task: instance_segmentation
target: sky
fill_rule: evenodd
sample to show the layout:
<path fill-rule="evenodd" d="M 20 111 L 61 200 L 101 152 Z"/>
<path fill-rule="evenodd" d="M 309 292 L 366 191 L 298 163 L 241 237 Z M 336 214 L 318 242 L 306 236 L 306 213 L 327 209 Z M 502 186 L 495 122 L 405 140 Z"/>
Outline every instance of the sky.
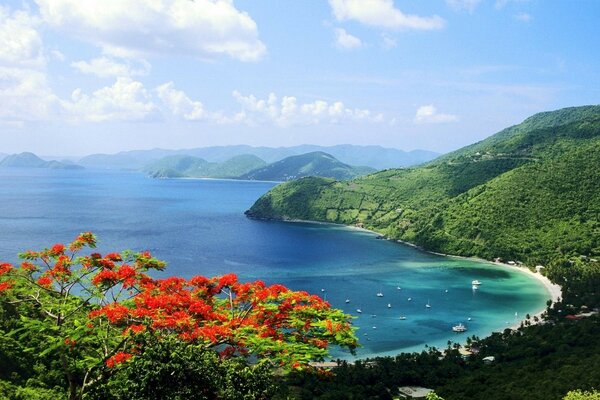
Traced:
<path fill-rule="evenodd" d="M 447 152 L 482 139 L 537 112 L 600 102 L 600 0 L 101 0 L 0 0 L 0 153 L 34 152 L 43 155 L 80 156 L 96 153 L 114 153 L 125 150 L 160 148 L 175 149 L 236 144 L 271 146 L 356 144 Z"/>

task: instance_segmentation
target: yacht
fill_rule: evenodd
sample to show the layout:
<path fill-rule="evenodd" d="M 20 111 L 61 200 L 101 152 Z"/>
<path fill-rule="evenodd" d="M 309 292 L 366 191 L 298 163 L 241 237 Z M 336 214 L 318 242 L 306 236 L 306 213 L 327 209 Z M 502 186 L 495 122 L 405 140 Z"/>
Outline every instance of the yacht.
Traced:
<path fill-rule="evenodd" d="M 404 316 L 400 316 L 399 319 L 402 320 L 406 320 L 406 317 Z"/>
<path fill-rule="evenodd" d="M 431 306 L 429 302 L 429 299 L 427 303 L 425 306 L 427 308 L 431 308 Z"/>
<path fill-rule="evenodd" d="M 461 323 L 459 323 L 459 324 L 452 327 L 452 330 L 457 333 L 464 332 L 468 329 Z"/>
<path fill-rule="evenodd" d="M 391 303 L 388 303 L 387 307 L 390 308 L 391 308 Z"/>
<path fill-rule="evenodd" d="M 379 297 L 384 297 L 384 295 L 381 291 L 379 292 L 378 292 L 376 296 Z"/>
<path fill-rule="evenodd" d="M 350 303 L 350 301 L 351 300 L 347 299 L 346 298 L 345 303 Z"/>
<path fill-rule="evenodd" d="M 412 298 L 410 297 L 406 300 L 411 301 L 412 301 Z"/>
<path fill-rule="evenodd" d="M 472 283 L 472 285 L 479 285 L 482 283 L 478 280 L 473 280 Z"/>
<path fill-rule="evenodd" d="M 362 313 L 362 310 L 360 309 L 356 309 L 357 314 L 358 313 Z"/>

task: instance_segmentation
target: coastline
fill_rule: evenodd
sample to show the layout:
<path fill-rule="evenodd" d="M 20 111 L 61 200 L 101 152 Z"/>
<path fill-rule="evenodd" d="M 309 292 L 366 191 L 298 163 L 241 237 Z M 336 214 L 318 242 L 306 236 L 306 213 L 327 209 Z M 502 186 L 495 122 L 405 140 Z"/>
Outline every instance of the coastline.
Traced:
<path fill-rule="evenodd" d="M 453 258 L 474 261 L 491 264 L 510 269 L 529 276 L 537 280 L 547 291 L 549 298 L 553 304 L 562 299 L 562 288 L 558 285 L 553 283 L 545 276 L 538 272 L 535 272 L 524 266 L 520 265 L 516 265 L 483 259 L 478 257 L 468 257 L 442 253 L 427 250 L 412 243 L 396 239 L 392 239 L 388 238 L 383 234 L 379 232 L 362 227 L 329 222 L 294 219 L 280 219 L 279 222 L 302 223 L 308 223 L 322 225 L 329 225 L 348 228 L 349 229 L 373 234 L 378 236 L 382 236 L 388 240 L 399 244 L 406 245 L 427 253 Z M 534 313 L 530 313 L 530 319 L 529 320 L 532 325 L 542 322 L 541 316 L 546 311 L 547 307 L 546 306 Z M 508 329 L 517 330 L 528 319 L 523 318 L 513 324 L 504 327 L 501 331 Z M 538 317 L 538 321 L 534 321 L 534 317 Z"/>

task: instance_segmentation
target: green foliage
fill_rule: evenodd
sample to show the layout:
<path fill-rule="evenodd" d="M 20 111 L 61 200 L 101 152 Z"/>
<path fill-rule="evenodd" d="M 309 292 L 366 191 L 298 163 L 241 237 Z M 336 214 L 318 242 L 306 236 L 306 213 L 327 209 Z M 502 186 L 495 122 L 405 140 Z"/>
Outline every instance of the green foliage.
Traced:
<path fill-rule="evenodd" d="M 600 392 L 596 391 L 588 392 L 586 391 L 576 390 L 568 393 L 563 399 L 564 400 L 600 400 Z"/>
<path fill-rule="evenodd" d="M 208 350 L 200 346 L 189 344 L 170 336 L 158 338 L 147 335 L 137 340 L 144 340 L 144 352 L 123 363 L 110 378 L 97 384 L 85 398 L 103 400 L 152 400 L 171 399 L 175 400 L 200 399 L 246 400 L 270 398 L 277 389 L 270 368 L 267 364 L 249 365 L 244 359 L 236 358 L 221 360 L 215 350 Z"/>

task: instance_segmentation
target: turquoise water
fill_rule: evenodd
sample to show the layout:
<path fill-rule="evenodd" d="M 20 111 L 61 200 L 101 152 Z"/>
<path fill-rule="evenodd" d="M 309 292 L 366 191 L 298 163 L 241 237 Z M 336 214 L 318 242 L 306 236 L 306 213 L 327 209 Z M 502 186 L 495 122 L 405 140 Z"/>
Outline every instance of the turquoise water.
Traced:
<path fill-rule="evenodd" d="M 16 252 L 69 241 L 82 231 L 91 230 L 99 236 L 101 252 L 129 249 L 151 251 L 170 265 L 162 275 L 215 275 L 233 271 L 243 279 L 262 279 L 269 283 L 282 283 L 294 289 L 304 290 L 324 296 L 332 305 L 356 316 L 354 321 L 362 346 L 357 353 L 359 357 L 388 354 L 423 349 L 426 344 L 445 347 L 447 340 L 462 341 L 472 335 L 484 336 L 513 324 L 524 315 L 542 310 L 549 295 L 541 284 L 527 275 L 491 264 L 429 254 L 408 246 L 376 238 L 373 234 L 345 227 L 319 224 L 257 221 L 247 219 L 242 213 L 261 195 L 272 187 L 274 183 L 218 180 L 154 180 L 137 173 L 102 171 L 65 171 L 17 169 L 0 169 L 0 260 L 16 262 Z M 468 332 L 461 334 L 453 333 L 451 327 L 460 322 L 468 326 Z M 479 290 L 472 291 L 471 281 L 477 279 L 482 282 Z"/>

